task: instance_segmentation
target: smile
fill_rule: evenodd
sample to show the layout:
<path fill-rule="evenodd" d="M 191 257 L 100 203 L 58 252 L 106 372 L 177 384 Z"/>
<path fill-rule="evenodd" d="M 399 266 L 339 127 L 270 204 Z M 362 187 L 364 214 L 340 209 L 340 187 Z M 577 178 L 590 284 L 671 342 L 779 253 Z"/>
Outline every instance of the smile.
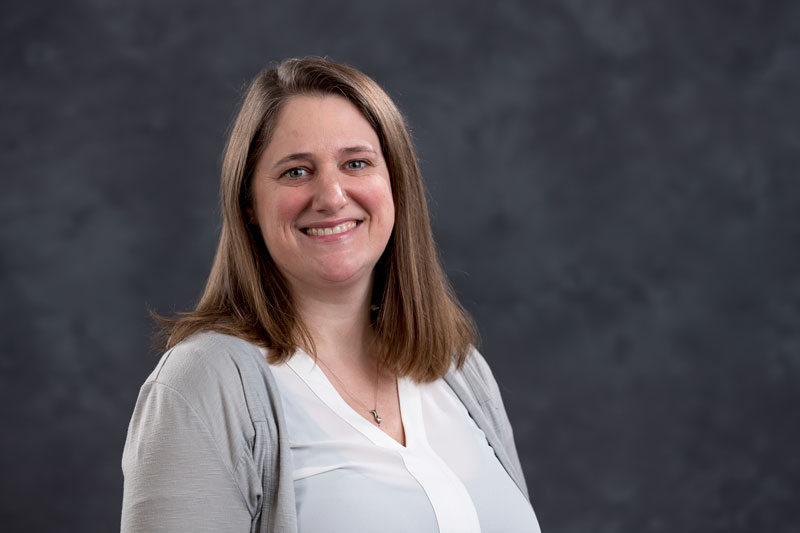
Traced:
<path fill-rule="evenodd" d="M 349 221 L 333 227 L 323 228 L 304 228 L 303 231 L 310 236 L 322 236 L 338 234 L 348 231 L 356 227 L 357 223 L 356 221 Z"/>

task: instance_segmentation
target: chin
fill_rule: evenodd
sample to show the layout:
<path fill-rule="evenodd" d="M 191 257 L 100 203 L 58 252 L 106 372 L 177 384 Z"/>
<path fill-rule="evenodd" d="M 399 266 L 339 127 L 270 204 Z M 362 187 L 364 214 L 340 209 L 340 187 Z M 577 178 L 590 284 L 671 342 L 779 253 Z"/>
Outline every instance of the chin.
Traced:
<path fill-rule="evenodd" d="M 323 283 L 334 284 L 346 284 L 357 281 L 363 277 L 353 272 L 328 272 L 320 274 L 319 278 Z"/>
<path fill-rule="evenodd" d="M 364 266 L 348 265 L 339 263 L 328 268 L 321 269 L 317 274 L 319 279 L 325 283 L 334 284 L 347 284 L 360 281 L 371 276 L 374 265 L 368 267 Z"/>

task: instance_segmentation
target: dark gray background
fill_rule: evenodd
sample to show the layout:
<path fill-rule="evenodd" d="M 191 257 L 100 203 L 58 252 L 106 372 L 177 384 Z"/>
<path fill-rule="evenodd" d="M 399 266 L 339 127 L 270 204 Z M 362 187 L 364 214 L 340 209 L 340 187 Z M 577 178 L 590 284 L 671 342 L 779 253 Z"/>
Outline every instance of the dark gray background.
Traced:
<path fill-rule="evenodd" d="M 800 396 L 800 54 L 800 2 L 525 1 L 427 6 L 427 2 L 82 1 L 4 2 L 0 11 L 1 95 L 0 273 L 2 474 L 0 522 L 4 531 L 111 531 L 118 527 L 122 478 L 119 464 L 126 428 L 139 387 L 158 358 L 149 347 L 148 307 L 163 313 L 191 308 L 208 272 L 218 232 L 218 167 L 226 130 L 245 82 L 273 60 L 296 55 L 328 55 L 366 70 L 393 95 L 410 119 L 429 189 L 436 233 L 447 271 L 482 332 L 483 350 L 503 388 L 536 510 L 545 533 L 628 532 L 800 532 L 800 434 L 796 422 Z"/>

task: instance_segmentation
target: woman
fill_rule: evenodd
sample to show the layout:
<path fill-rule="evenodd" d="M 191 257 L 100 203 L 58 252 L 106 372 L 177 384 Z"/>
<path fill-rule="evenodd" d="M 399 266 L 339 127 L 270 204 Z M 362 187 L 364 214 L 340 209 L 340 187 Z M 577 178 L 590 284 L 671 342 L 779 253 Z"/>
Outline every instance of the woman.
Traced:
<path fill-rule="evenodd" d="M 485 362 L 474 348 L 472 323 L 455 299 L 437 261 L 419 168 L 403 118 L 389 97 L 366 75 L 348 66 L 323 59 L 292 59 L 260 74 L 251 85 L 233 127 L 223 162 L 221 187 L 223 226 L 215 262 L 197 309 L 168 323 L 167 351 L 142 388 L 131 422 L 123 456 L 124 483 L 122 531 L 301 531 L 539 531 L 498 389 Z"/>

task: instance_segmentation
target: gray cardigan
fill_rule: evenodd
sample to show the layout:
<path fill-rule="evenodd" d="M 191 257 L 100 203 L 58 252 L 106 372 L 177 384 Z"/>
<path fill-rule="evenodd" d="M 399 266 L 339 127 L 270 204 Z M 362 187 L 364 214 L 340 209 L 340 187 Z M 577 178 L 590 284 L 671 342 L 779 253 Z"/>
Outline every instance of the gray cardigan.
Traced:
<path fill-rule="evenodd" d="M 291 454 L 280 399 L 273 375 L 259 348 L 239 338 L 209 332 L 192 336 L 165 354 L 141 389 L 130 424 L 122 460 L 124 488 L 121 522 L 121 532 L 211 532 L 230 531 L 260 533 L 297 531 Z M 474 349 L 462 369 L 449 371 L 445 379 L 483 432 L 501 463 L 523 493 L 528 496 L 511 429 L 496 382 L 482 356 Z"/>

